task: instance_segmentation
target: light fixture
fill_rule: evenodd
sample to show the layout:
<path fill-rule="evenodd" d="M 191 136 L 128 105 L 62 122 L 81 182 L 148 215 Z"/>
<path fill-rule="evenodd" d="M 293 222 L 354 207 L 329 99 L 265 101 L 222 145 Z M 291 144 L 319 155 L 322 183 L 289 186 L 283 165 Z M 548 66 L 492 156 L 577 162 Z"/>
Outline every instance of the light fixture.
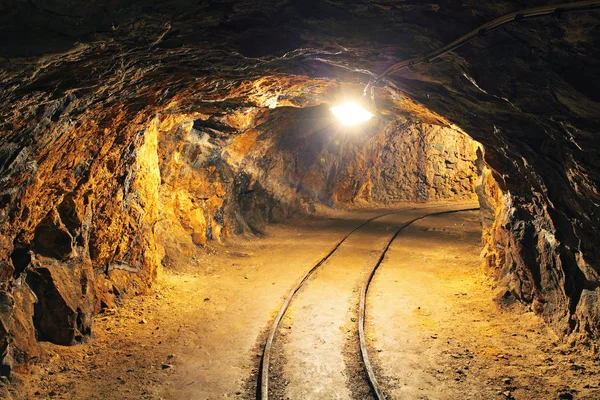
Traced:
<path fill-rule="evenodd" d="M 346 102 L 342 104 L 331 108 L 332 113 L 339 119 L 342 124 L 348 126 L 352 126 L 370 120 L 374 115 L 358 104 L 353 102 Z"/>
<path fill-rule="evenodd" d="M 526 9 L 508 14 L 495 19 L 479 27 L 448 44 L 429 53 L 399 62 L 389 67 L 379 75 L 372 78 L 366 86 L 363 93 L 365 98 L 370 94 L 371 99 L 374 103 L 374 87 L 376 83 L 384 79 L 389 75 L 394 73 L 402 69 L 411 67 L 418 64 L 427 63 L 449 52 L 454 50 L 468 42 L 510 22 L 517 21 L 527 18 L 533 18 L 551 15 L 560 15 L 561 13 L 573 11 L 587 11 L 600 8 L 600 0 L 585 0 L 575 2 L 560 4 L 556 4 Z M 358 104 L 353 102 L 348 102 L 330 109 L 343 125 L 350 126 L 365 122 L 372 118 L 373 114 Z"/>

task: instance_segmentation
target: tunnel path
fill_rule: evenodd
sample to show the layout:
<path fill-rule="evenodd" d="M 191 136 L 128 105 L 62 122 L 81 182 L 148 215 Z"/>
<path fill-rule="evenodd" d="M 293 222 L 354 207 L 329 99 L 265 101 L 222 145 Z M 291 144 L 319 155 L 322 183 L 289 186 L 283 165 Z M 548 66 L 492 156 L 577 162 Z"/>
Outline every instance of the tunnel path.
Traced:
<path fill-rule="evenodd" d="M 395 220 L 401 221 L 407 217 L 395 215 L 385 217 L 362 228 L 350 237 L 309 281 L 297 296 L 282 323 L 281 334 L 288 332 L 283 341 L 277 344 L 284 347 L 283 355 L 285 362 L 282 379 L 289 383 L 285 389 L 284 398 L 297 399 L 350 399 L 352 394 L 347 385 L 349 379 L 344 356 L 345 337 L 353 332 L 351 317 L 356 320 L 357 286 L 365 277 L 389 237 L 393 232 Z"/>
<path fill-rule="evenodd" d="M 453 370 L 450 366 L 453 355 L 466 363 L 470 360 L 467 349 L 456 349 L 456 338 L 451 331 L 461 319 L 454 314 L 464 311 L 465 297 L 474 295 L 473 278 L 477 275 L 479 262 L 478 256 L 480 233 L 477 224 L 479 216 L 477 212 L 464 212 L 454 215 L 430 216 L 414 223 L 401 232 L 392 245 L 371 284 L 368 297 L 366 331 L 378 378 L 385 394 L 392 399 L 406 399 L 428 398 L 445 399 L 468 398 L 472 396 L 471 389 L 478 386 L 460 384 L 469 373 L 467 364 Z M 481 398 L 495 398 L 496 392 L 480 393 Z"/>
<path fill-rule="evenodd" d="M 282 322 L 279 332 L 280 340 L 275 351 L 279 351 L 284 361 L 277 374 L 273 374 L 273 380 L 283 382 L 283 393 L 275 393 L 270 397 L 297 399 L 345 399 L 370 397 L 368 385 L 362 377 L 362 371 L 357 350 L 357 326 L 358 292 L 386 245 L 398 227 L 412 220 L 434 212 L 447 211 L 462 207 L 451 206 L 402 211 L 397 214 L 388 215 L 370 222 L 352 234 L 315 274 L 305 283 L 294 299 L 291 307 Z M 471 204 L 463 208 L 477 206 Z"/>
<path fill-rule="evenodd" d="M 478 226 L 480 213 L 470 211 L 449 215 L 431 216 L 415 222 L 401 232 L 392 245 L 371 284 L 368 297 L 366 331 L 369 338 L 369 346 L 382 390 L 389 399 L 509 399 L 556 398 L 550 393 L 534 389 L 540 378 L 531 375 L 531 364 L 541 362 L 540 367 L 548 362 L 537 357 L 529 358 L 540 344 L 540 331 L 536 328 L 537 318 L 531 313 L 521 311 L 520 321 L 516 322 L 517 314 L 500 315 L 501 311 L 489 306 L 494 304 L 479 267 L 480 231 Z M 566 392 L 562 398 L 571 398 Z"/>
<path fill-rule="evenodd" d="M 176 259 L 176 270 L 166 270 L 149 295 L 133 297 L 118 308 L 101 314 L 95 319 L 92 338 L 84 344 L 68 347 L 42 343 L 46 353 L 31 370 L 10 379 L 21 384 L 12 399 L 165 399 L 255 399 L 258 367 L 265 333 L 284 294 L 324 253 L 360 222 L 379 214 L 381 210 L 361 210 L 326 216 L 319 219 L 296 218 L 267 228 L 265 237 L 233 237 L 225 244 Z M 493 300 L 494 290 L 479 267 L 480 227 L 478 215 L 462 213 L 441 217 L 428 217 L 400 234 L 376 275 L 367 302 L 367 335 L 370 355 L 382 387 L 390 399 L 558 399 L 600 399 L 600 359 L 590 351 L 558 342 L 552 332 L 528 309 L 517 305 L 500 309 Z M 342 353 L 342 376 L 349 377 L 343 394 L 353 399 L 366 398 L 353 321 L 353 304 L 346 303 L 341 309 L 341 329 L 331 364 L 339 365 Z M 361 281 L 346 277 L 346 294 L 337 292 L 329 298 L 336 304 L 338 294 L 355 301 Z M 286 392 L 283 378 L 280 399 L 303 400 Z M 284 321 L 285 339 L 300 327 L 288 330 Z M 282 367 L 289 367 L 291 358 L 282 358 Z M 288 357 L 285 341 L 280 355 Z M 300 376 L 302 372 L 289 370 L 285 373 Z M 292 308 L 291 319 L 300 315 Z M 330 326 L 333 337 L 337 335 L 334 325 Z M 326 278 L 327 272 L 312 282 Z"/>

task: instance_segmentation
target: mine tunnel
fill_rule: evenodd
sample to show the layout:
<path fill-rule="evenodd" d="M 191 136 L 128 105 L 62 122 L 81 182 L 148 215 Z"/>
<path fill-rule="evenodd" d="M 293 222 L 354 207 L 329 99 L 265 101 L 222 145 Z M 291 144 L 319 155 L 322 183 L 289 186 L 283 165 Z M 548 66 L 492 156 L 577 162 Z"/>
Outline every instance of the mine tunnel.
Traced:
<path fill-rule="evenodd" d="M 299 0 L 122 1 L 81 3 L 34 0 L 0 3 L 0 399 L 600 399 L 600 293 L 600 1 L 531 1 Z"/>

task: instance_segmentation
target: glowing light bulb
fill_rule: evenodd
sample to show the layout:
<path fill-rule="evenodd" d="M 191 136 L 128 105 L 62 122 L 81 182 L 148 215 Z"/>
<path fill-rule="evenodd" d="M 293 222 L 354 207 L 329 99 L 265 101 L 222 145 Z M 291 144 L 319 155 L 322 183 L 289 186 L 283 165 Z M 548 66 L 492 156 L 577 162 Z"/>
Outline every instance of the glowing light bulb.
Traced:
<path fill-rule="evenodd" d="M 358 124 L 370 120 L 374 115 L 359 105 L 353 102 L 347 102 L 343 104 L 332 108 L 331 109 L 332 113 L 338 118 L 343 125 L 350 126 Z"/>

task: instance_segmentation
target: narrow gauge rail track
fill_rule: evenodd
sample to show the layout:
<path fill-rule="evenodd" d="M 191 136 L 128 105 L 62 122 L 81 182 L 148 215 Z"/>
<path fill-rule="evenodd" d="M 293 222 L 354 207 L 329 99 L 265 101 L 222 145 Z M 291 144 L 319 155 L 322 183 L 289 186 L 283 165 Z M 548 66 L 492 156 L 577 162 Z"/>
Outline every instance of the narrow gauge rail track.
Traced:
<path fill-rule="evenodd" d="M 298 281 L 290 291 L 281 306 L 270 328 L 264 349 L 259 370 L 259 375 L 257 387 L 257 399 L 268 400 L 269 396 L 269 373 L 272 349 L 275 337 L 280 324 L 295 295 L 312 274 L 328 260 L 351 235 L 369 223 L 385 216 L 413 210 L 441 207 L 439 205 L 430 207 L 401 209 L 381 214 L 364 221 L 350 231 Z M 476 207 L 441 211 L 428 213 L 405 222 L 394 232 L 368 276 L 362 290 L 359 305 L 359 318 L 358 325 L 361 357 L 367 374 L 369 384 L 374 394 L 378 400 L 386 400 L 378 384 L 371 364 L 368 355 L 364 330 L 366 306 L 366 296 L 369 285 L 373 278 L 377 269 L 382 262 L 393 241 L 403 229 L 418 220 L 430 216 L 465 211 L 470 211 L 480 209 Z"/>

